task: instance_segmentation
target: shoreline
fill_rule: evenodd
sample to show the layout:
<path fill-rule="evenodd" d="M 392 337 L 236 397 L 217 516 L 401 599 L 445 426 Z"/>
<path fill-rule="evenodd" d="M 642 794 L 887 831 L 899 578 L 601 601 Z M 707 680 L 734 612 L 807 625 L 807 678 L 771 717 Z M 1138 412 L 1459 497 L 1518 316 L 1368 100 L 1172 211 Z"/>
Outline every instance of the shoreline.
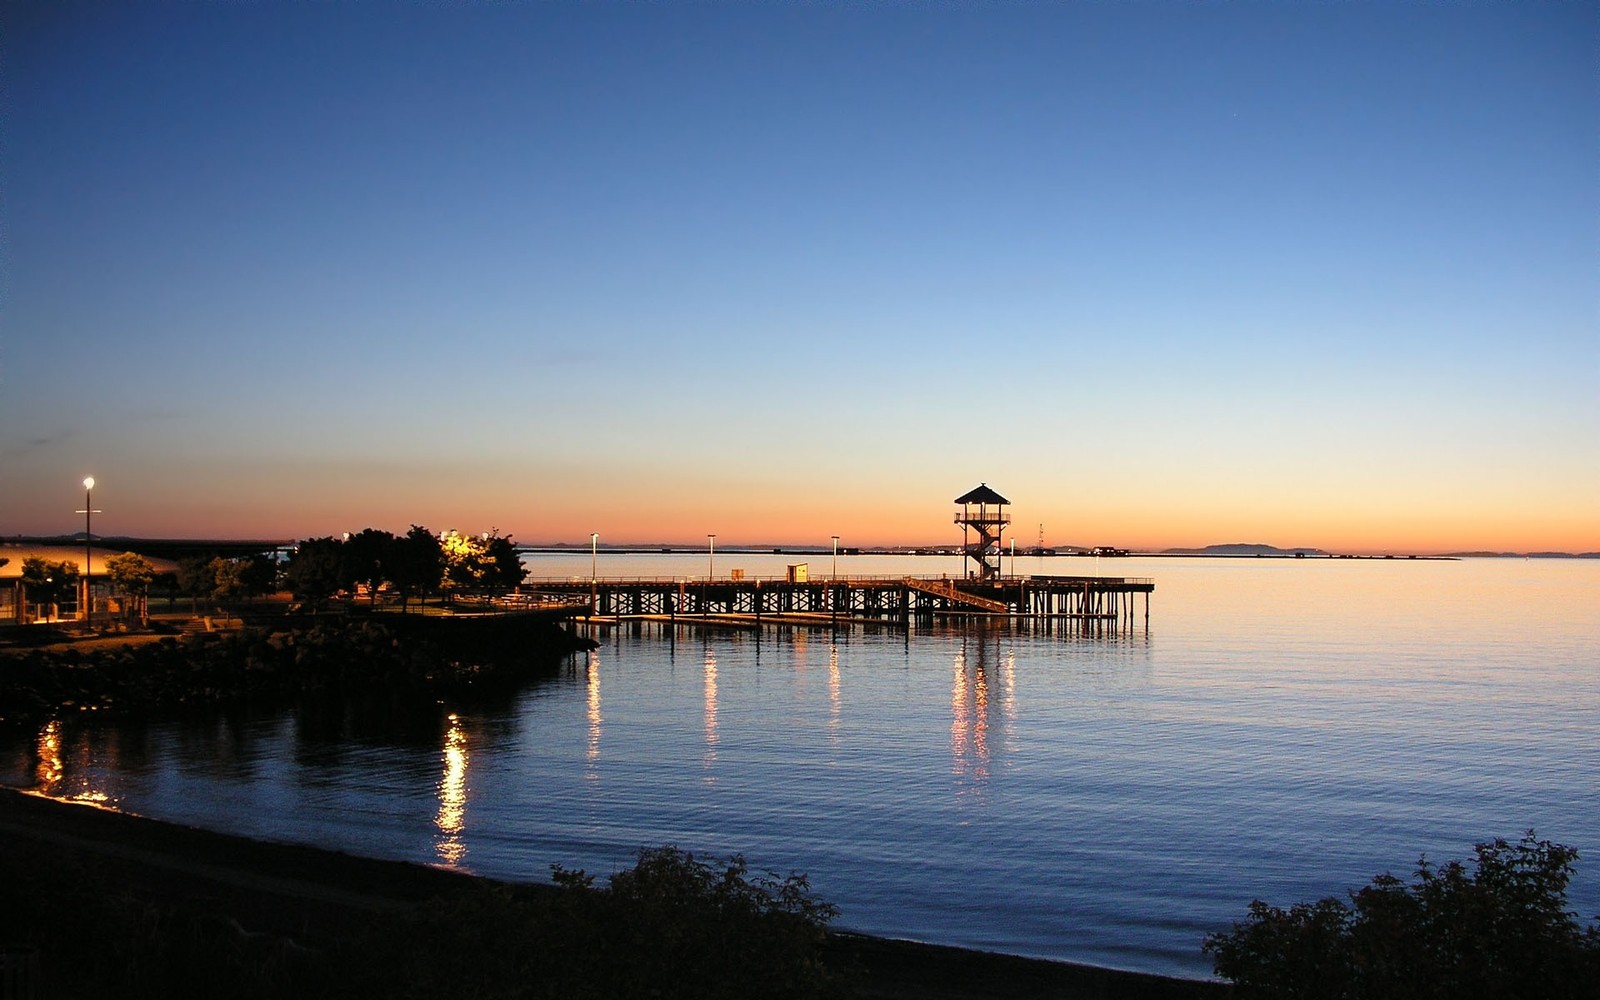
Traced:
<path fill-rule="evenodd" d="M 187 907 L 202 905 L 246 939 L 289 942 L 291 947 L 335 941 L 360 915 L 407 910 L 449 893 L 497 883 L 479 876 L 411 863 L 373 859 L 315 847 L 254 840 L 161 821 L 9 787 L 0 788 L 0 871 L 21 865 L 47 881 L 87 872 L 97 891 Z M 1180 979 L 832 930 L 826 949 L 826 964 L 847 974 L 855 996 L 880 999 L 985 1000 L 1004 997 L 1072 998 L 1192 998 L 1229 996 L 1230 988 L 1214 981 Z M 68 948 L 61 941 L 38 941 L 40 975 L 51 996 L 89 995 L 75 991 Z M 518 884 L 519 890 L 560 893 L 556 886 Z M 0 935 L 0 947 L 14 944 Z"/>

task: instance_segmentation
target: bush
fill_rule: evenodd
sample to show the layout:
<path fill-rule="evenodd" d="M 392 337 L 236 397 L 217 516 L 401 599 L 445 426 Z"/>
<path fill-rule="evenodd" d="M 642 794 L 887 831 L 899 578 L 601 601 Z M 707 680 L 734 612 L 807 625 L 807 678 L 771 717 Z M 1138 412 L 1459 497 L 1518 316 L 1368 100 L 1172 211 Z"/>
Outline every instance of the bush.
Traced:
<path fill-rule="evenodd" d="M 751 876 L 742 855 L 713 866 L 673 847 L 641 850 L 636 867 L 612 876 L 609 891 L 602 897 L 602 921 L 623 947 L 609 971 L 615 976 L 609 996 L 677 995 L 687 997 L 812 996 L 826 979 L 819 956 L 827 922 L 837 913 L 832 905 L 811 899 L 806 877 L 793 874 L 781 880 L 771 871 Z M 558 880 L 575 887 L 586 883 L 580 872 L 577 876 L 557 870 Z"/>
<path fill-rule="evenodd" d="M 435 903 L 396 922 L 380 921 L 349 950 L 334 994 L 422 997 L 635 998 L 809 998 L 831 996 L 839 992 L 821 959 L 827 924 L 836 908 L 812 898 L 804 875 L 751 874 L 741 856 L 711 865 L 671 846 L 641 850 L 636 867 L 611 876 L 609 889 L 597 888 L 587 873 L 554 867 L 558 892 L 489 884 Z"/>
<path fill-rule="evenodd" d="M 1600 926 L 1581 927 L 1566 903 L 1566 889 L 1578 856 L 1575 849 L 1539 840 L 1531 830 L 1515 845 L 1501 839 L 1476 845 L 1474 870 L 1455 860 L 1437 868 L 1420 859 L 1412 884 L 1385 873 L 1344 901 L 1333 896 L 1281 910 L 1256 899 L 1250 906 L 1249 920 L 1204 941 L 1218 975 L 1236 982 L 1244 996 L 1354 1000 L 1362 998 L 1494 998 L 1506 1000 L 1561 1000 L 1600 997 Z"/>

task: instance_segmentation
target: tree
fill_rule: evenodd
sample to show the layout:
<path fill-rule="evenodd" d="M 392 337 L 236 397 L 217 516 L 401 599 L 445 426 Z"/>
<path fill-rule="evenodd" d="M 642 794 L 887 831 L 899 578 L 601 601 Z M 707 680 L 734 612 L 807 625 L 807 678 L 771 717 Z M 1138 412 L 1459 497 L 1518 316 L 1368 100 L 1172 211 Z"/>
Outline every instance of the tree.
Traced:
<path fill-rule="evenodd" d="M 347 577 L 347 568 L 341 541 L 331 537 L 302 540 L 290 555 L 283 571 L 283 582 L 297 600 L 315 607 L 353 584 Z"/>
<path fill-rule="evenodd" d="M 394 551 L 395 537 L 392 533 L 372 528 L 367 528 L 345 539 L 343 550 L 346 563 L 346 576 L 354 583 L 367 585 L 371 604 L 375 605 L 377 591 L 385 580 L 390 579 L 388 566 Z"/>
<path fill-rule="evenodd" d="M 1249 920 L 1204 941 L 1218 974 L 1235 982 L 1246 995 L 1360 1000 L 1364 998 L 1537 998 L 1559 1000 L 1600 997 L 1600 926 L 1581 927 L 1566 905 L 1566 889 L 1578 856 L 1575 849 L 1537 839 L 1531 830 L 1515 846 L 1502 839 L 1476 845 L 1474 870 L 1455 860 L 1437 869 L 1422 858 L 1410 885 L 1387 873 L 1351 895 L 1349 905 L 1335 896 L 1293 906 L 1286 911 L 1257 900 L 1251 903 Z"/>
<path fill-rule="evenodd" d="M 58 605 L 75 590 L 79 576 L 79 567 L 75 561 L 50 561 L 40 557 L 28 557 L 23 560 L 21 575 L 28 599 L 37 605 L 50 607 L 45 617 L 55 617 Z"/>
<path fill-rule="evenodd" d="M 141 623 L 147 619 L 146 599 L 155 575 L 155 569 L 148 559 L 136 553 L 126 552 L 107 559 L 105 564 L 107 574 L 113 587 L 136 603 Z"/>
<path fill-rule="evenodd" d="M 440 539 L 445 558 L 443 587 L 448 592 L 475 592 L 508 591 L 519 585 L 526 572 L 520 561 L 511 538 L 499 536 L 496 528 L 477 536 L 463 535 L 451 529 Z"/>
<path fill-rule="evenodd" d="M 445 532 L 440 539 L 444 562 L 444 571 L 441 587 L 447 595 L 453 597 L 456 593 L 476 591 L 484 585 L 487 576 L 485 540 L 475 536 L 463 535 L 452 529 Z"/>
<path fill-rule="evenodd" d="M 277 592 L 280 567 L 276 559 L 264 553 L 256 553 L 246 559 L 246 564 L 239 577 L 248 598 L 270 595 Z"/>
<path fill-rule="evenodd" d="M 424 527 L 414 524 L 407 533 L 393 540 L 387 567 L 388 578 L 400 593 L 402 600 L 402 613 L 406 610 L 407 599 L 413 595 L 425 600 L 428 593 L 439 588 L 442 582 L 445 562 L 440 539 Z"/>
<path fill-rule="evenodd" d="M 247 575 L 250 562 L 246 559 L 216 557 L 210 562 L 209 567 L 212 581 L 211 598 L 214 606 L 221 610 L 229 606 L 248 595 Z"/>
<path fill-rule="evenodd" d="M 485 557 L 487 564 L 486 583 L 490 590 L 510 591 L 519 586 L 527 572 L 516 549 L 515 544 L 510 536 L 501 537 L 493 527 L 485 541 Z"/>
<path fill-rule="evenodd" d="M 179 592 L 191 598 L 191 614 L 198 614 L 198 601 L 202 596 L 209 597 L 215 585 L 215 578 L 210 559 L 205 556 L 188 556 L 179 561 L 176 573 L 176 584 Z"/>

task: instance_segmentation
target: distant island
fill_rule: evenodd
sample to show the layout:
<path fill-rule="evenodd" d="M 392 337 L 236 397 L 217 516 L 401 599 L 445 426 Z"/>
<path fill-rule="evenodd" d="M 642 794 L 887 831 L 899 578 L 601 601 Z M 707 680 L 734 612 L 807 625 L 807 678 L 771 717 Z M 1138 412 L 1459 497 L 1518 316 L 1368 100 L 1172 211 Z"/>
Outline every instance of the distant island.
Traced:
<path fill-rule="evenodd" d="M 1325 550 L 1306 547 L 1287 549 L 1260 543 L 1227 543 L 1207 546 L 1200 548 L 1171 548 L 1162 550 L 1160 554 L 1167 555 L 1237 556 L 1330 556 Z"/>
<path fill-rule="evenodd" d="M 1141 554 L 1183 556 L 1250 556 L 1352 558 L 1312 547 L 1285 548 L 1259 543 L 1227 543 L 1195 548 L 1172 548 Z M 1364 555 L 1358 558 L 1403 558 L 1422 559 L 1501 558 L 1574 559 L 1600 558 L 1600 552 L 1573 553 L 1563 552 L 1532 552 L 1528 553 L 1481 551 L 1468 551 L 1431 554 Z"/>

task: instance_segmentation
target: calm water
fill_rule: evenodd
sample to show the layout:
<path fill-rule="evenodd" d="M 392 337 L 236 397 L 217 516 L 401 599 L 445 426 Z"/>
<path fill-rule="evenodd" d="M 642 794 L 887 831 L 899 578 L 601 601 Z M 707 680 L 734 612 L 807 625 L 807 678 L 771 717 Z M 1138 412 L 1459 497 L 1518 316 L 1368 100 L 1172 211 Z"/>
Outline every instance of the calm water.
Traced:
<path fill-rule="evenodd" d="M 465 869 L 507 879 L 546 880 L 551 862 L 604 874 L 628 864 L 638 846 L 667 843 L 711 854 L 744 853 L 754 866 L 808 872 L 817 894 L 841 906 L 840 926 L 882 934 L 1185 976 L 1209 975 L 1200 938 L 1241 918 L 1253 896 L 1282 904 L 1355 888 L 1383 870 L 1406 875 L 1419 855 L 1467 858 L 1474 841 L 1535 829 L 1584 853 L 1570 901 L 1586 918 L 1600 911 L 1600 561 L 1115 560 L 1103 572 L 1156 578 L 1150 626 L 1103 639 L 1005 631 L 717 633 L 626 628 L 601 633 L 602 649 L 500 707 L 340 708 L 180 725 L 51 728 L 0 741 L 0 782 L 102 799 L 128 811 L 244 834 Z M 706 556 L 601 556 L 602 576 L 703 576 Z M 840 557 L 840 575 L 956 574 L 954 558 Z M 716 569 L 775 576 L 797 557 L 717 555 Z M 535 576 L 589 576 L 587 554 L 530 557 Z M 1095 573 L 1093 559 L 1017 559 L 1018 573 Z M 814 579 L 831 570 L 827 555 L 809 560 Z"/>

